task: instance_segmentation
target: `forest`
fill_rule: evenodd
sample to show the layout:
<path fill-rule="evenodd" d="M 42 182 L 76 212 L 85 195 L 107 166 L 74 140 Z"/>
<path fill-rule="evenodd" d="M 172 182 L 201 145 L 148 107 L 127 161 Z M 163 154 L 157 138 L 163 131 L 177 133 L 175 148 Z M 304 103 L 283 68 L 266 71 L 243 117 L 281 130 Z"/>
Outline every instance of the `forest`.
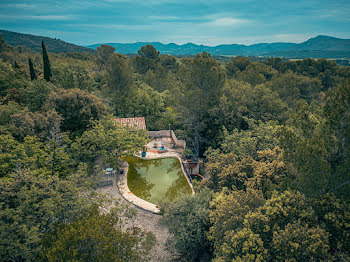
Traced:
<path fill-rule="evenodd" d="M 51 53 L 42 42 L 42 52 L 34 52 L 8 45 L 0 35 L 0 261 L 151 261 L 155 239 L 152 233 L 140 229 L 121 217 L 132 217 L 133 210 L 121 204 L 106 214 L 100 210 L 109 200 L 95 190 L 103 169 L 95 165 L 96 158 L 102 157 L 105 164 L 116 169 L 120 166 L 120 157 L 132 154 L 145 145 L 148 136 L 142 131 L 131 131 L 115 124 L 114 117 L 145 117 L 148 130 L 174 129 L 178 138 L 187 142 L 186 155 L 203 163 L 201 168 L 207 179 L 194 183 L 196 193 L 161 205 L 161 223 L 169 229 L 168 247 L 179 261 L 350 261 L 350 68 L 325 59 L 308 59 L 288 61 L 276 57 L 257 62 L 240 56 L 218 61 L 207 52 L 187 57 L 179 57 L 161 54 L 151 45 L 142 46 L 135 56 L 121 55 L 113 46 L 101 45 L 95 53 Z"/>

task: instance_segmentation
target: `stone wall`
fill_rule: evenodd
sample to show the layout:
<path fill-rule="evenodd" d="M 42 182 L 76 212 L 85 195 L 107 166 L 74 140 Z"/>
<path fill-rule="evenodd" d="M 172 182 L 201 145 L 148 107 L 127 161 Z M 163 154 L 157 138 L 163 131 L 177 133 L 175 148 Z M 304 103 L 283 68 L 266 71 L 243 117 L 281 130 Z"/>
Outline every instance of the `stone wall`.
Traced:
<path fill-rule="evenodd" d="M 186 142 L 183 140 L 178 140 L 173 130 L 161 130 L 159 131 L 148 131 L 148 135 L 153 138 L 166 138 L 164 137 L 172 138 L 172 141 L 173 139 L 175 145 L 174 146 L 178 148 L 181 148 L 185 149 L 186 147 Z"/>

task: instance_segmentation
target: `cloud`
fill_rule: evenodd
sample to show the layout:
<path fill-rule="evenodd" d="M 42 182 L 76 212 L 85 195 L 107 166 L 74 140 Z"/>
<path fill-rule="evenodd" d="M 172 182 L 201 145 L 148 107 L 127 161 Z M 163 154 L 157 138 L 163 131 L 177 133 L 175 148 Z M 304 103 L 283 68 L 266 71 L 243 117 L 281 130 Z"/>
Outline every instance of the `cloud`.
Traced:
<path fill-rule="evenodd" d="M 147 5 L 162 5 L 172 3 L 177 3 L 180 1 L 178 0 L 147 0 L 149 1 L 141 0 L 134 0 L 133 2 L 138 4 Z M 101 2 L 110 3 L 130 3 L 130 0 L 105 0 Z"/>
<path fill-rule="evenodd" d="M 183 18 L 176 16 L 148 16 L 149 19 L 154 20 L 167 20 L 165 21 L 174 20 L 179 20 Z"/>
<path fill-rule="evenodd" d="M 13 7 L 21 9 L 29 9 L 34 8 L 37 6 L 30 4 L 23 3 L 20 3 L 12 5 Z"/>
<path fill-rule="evenodd" d="M 71 20 L 75 20 L 76 18 L 76 16 L 68 15 L 37 15 L 33 16 L 29 16 L 26 18 L 36 20 L 57 21 L 66 20 L 64 21 Z"/>
<path fill-rule="evenodd" d="M 343 6 L 343 7 L 335 9 L 319 10 L 314 11 L 313 10 L 312 15 L 314 18 L 327 19 L 331 19 L 336 21 L 340 21 L 349 22 L 350 20 L 350 7 L 347 7 Z"/>
<path fill-rule="evenodd" d="M 9 4 L 1 4 L 0 6 L 3 8 L 20 9 L 33 9 L 37 7 L 37 5 L 30 4 L 24 3 L 13 3 Z"/>
<path fill-rule="evenodd" d="M 231 26 L 229 27 L 245 24 L 250 23 L 250 21 L 245 19 L 240 19 L 228 17 L 223 17 L 225 18 L 219 18 L 206 23 L 207 25 L 223 27 L 224 26 Z"/>
<path fill-rule="evenodd" d="M 77 18 L 76 16 L 70 15 L 33 15 L 29 16 L 17 15 L 1 15 L 0 18 L 2 18 L 4 20 L 31 20 L 50 21 L 65 21 L 76 20 Z"/>
<path fill-rule="evenodd" d="M 155 25 L 149 25 L 133 24 L 135 25 L 129 24 L 69 24 L 68 26 L 72 27 L 85 28 L 107 29 L 111 29 L 128 30 L 149 30 L 155 27 L 153 26 Z"/>

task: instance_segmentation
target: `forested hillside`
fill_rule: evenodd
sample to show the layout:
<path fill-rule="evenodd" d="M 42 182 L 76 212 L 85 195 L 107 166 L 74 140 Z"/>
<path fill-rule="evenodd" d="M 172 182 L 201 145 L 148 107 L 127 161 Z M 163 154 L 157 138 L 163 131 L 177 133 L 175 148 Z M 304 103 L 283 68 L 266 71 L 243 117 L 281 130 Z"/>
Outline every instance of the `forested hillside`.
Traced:
<path fill-rule="evenodd" d="M 247 57 L 236 57 L 226 63 L 219 63 L 208 53 L 204 52 L 190 58 L 180 58 L 162 54 L 151 45 L 141 46 L 136 56 L 128 57 L 119 53 L 114 47 L 102 45 L 95 54 L 78 53 L 74 54 L 54 53 L 41 42 L 43 53 L 27 53 L 9 45 L 0 37 L 0 261 L 151 261 L 149 255 L 154 243 L 153 235 L 133 226 L 132 212 L 121 206 L 106 215 L 100 211 L 106 200 L 94 191 L 102 171 L 95 166 L 95 160 L 102 156 L 104 164 L 118 169 L 121 157 L 132 154 L 146 144 L 147 138 L 143 131 L 131 131 L 115 124 L 114 117 L 145 117 L 148 130 L 173 129 L 179 139 L 185 139 L 188 147 L 186 155 L 202 162 L 202 173 L 207 179 L 194 184 L 196 193 L 162 205 L 162 225 L 167 226 L 171 236 L 168 240 L 169 249 L 175 253 L 179 261 L 350 261 L 350 68 L 325 59 L 313 60 L 284 61 L 279 58 L 271 58 L 264 62 L 253 62 Z M 130 223 L 123 222 L 122 217 L 130 216 Z"/>
<path fill-rule="evenodd" d="M 80 52 L 93 53 L 95 50 L 88 48 L 69 43 L 59 39 L 55 39 L 47 37 L 28 34 L 24 34 L 5 30 L 0 30 L 0 34 L 1 34 L 8 44 L 26 49 L 26 48 L 33 51 L 40 52 L 41 50 L 41 41 L 45 41 L 46 44 L 50 52 L 59 53 L 59 52 L 63 53 L 68 52 Z"/>

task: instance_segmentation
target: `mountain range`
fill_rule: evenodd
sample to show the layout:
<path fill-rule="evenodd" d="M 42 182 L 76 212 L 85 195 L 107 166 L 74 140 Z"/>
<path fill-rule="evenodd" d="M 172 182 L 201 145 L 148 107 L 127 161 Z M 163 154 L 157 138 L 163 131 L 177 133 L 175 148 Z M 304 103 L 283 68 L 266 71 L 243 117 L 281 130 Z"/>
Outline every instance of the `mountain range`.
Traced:
<path fill-rule="evenodd" d="M 118 43 L 103 43 L 115 47 L 117 52 L 125 54 L 131 54 L 136 53 L 143 46 L 147 44 L 151 44 L 163 54 L 178 55 L 193 55 L 206 51 L 213 55 L 228 56 L 234 56 L 238 55 L 247 56 L 278 56 L 292 58 L 305 58 L 309 57 L 322 58 L 350 58 L 350 39 L 343 39 L 327 36 L 320 35 L 299 44 L 293 43 L 262 43 L 250 45 L 231 44 L 214 46 L 214 47 L 189 43 L 182 45 L 178 45 L 174 43 L 164 44 L 157 42 Z M 95 49 L 102 44 L 88 45 L 85 47 Z"/>
<path fill-rule="evenodd" d="M 8 44 L 15 46 L 24 46 L 35 51 L 41 52 L 41 40 L 45 42 L 46 47 L 49 52 L 95 52 L 95 49 L 102 44 L 110 45 L 116 47 L 116 52 L 124 54 L 136 54 L 141 47 L 147 44 L 151 44 L 163 54 L 178 55 L 193 55 L 205 51 L 213 55 L 220 56 L 254 56 L 277 57 L 275 56 L 290 58 L 306 58 L 310 57 L 317 58 L 350 58 L 350 39 L 342 39 L 329 36 L 320 35 L 301 43 L 261 43 L 250 45 L 230 44 L 214 46 L 197 45 L 192 43 L 188 43 L 183 45 L 179 45 L 174 43 L 165 44 L 158 42 L 117 43 L 101 43 L 85 46 L 85 47 L 65 42 L 65 41 L 42 36 L 38 36 L 13 32 L 5 30 L 0 30 L 0 33 Z"/>

